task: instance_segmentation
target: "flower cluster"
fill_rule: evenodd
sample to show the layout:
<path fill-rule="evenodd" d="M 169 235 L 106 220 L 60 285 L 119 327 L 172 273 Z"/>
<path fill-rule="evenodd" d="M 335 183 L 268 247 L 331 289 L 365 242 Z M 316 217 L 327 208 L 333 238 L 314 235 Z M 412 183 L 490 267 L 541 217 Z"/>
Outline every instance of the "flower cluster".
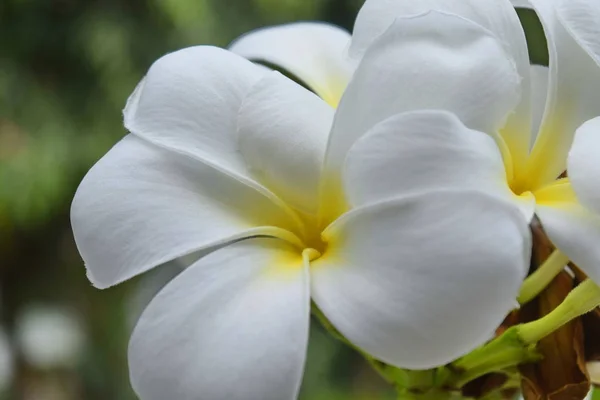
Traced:
<path fill-rule="evenodd" d="M 295 400 L 302 377 L 311 311 L 321 316 L 339 335 L 369 357 L 394 368 L 425 370 L 448 364 L 489 341 L 509 312 L 537 295 L 568 263 L 600 283 L 600 138 L 600 86 L 600 4 L 592 0 L 533 0 L 515 5 L 534 8 L 547 33 L 550 67 L 530 66 L 525 36 L 517 14 L 509 0 L 367 0 L 358 15 L 352 36 L 341 29 L 321 23 L 300 23 L 254 31 L 235 41 L 228 50 L 207 46 L 189 47 L 156 60 L 127 102 L 123 120 L 129 133 L 90 170 L 75 195 L 71 212 L 74 235 L 92 284 L 104 289 L 173 260 L 186 260 L 186 268 L 160 291 L 141 316 L 130 341 L 129 356 L 132 385 L 142 400 Z M 541 224 L 555 251 L 538 271 L 552 271 L 527 283 L 532 251 L 531 224 Z M 305 85 L 299 83 L 262 65 L 279 66 Z M 539 324 L 521 336 L 538 340 Z"/>

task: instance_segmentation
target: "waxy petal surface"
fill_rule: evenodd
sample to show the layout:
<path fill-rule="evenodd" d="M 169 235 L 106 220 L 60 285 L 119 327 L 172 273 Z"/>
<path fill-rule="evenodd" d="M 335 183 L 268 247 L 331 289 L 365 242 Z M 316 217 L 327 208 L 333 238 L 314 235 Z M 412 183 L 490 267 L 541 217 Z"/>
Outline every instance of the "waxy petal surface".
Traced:
<path fill-rule="evenodd" d="M 432 191 L 447 190 L 478 190 L 505 200 L 519 202 L 528 221 L 533 216 L 534 204 L 521 201 L 514 195 L 508 186 L 502 157 L 494 138 L 484 133 L 468 129 L 455 115 L 442 111 L 414 111 L 391 117 L 377 125 L 355 143 L 347 155 L 343 176 L 347 200 L 352 207 L 375 203 L 384 200 Z"/>
<path fill-rule="evenodd" d="M 396 366 L 411 369 L 427 369 L 452 361 L 486 341 L 516 303 L 515 299 L 528 268 L 531 243 L 528 225 L 514 206 L 478 192 L 454 192 L 449 191 L 424 194 L 357 209 L 342 217 L 323 233 L 329 243 L 326 254 L 312 263 L 311 278 L 313 299 L 335 327 L 353 343 L 376 358 Z"/>
<path fill-rule="evenodd" d="M 129 349 L 129 360 L 132 385 L 139 396 L 145 400 L 177 399 L 182 400 L 296 400 L 303 372 L 308 335 L 310 308 L 308 272 L 301 256 L 297 250 L 276 239 L 250 239 L 236 243 L 212 253 L 184 271 L 167 285 L 153 300 L 141 316 L 132 336 Z"/>
<path fill-rule="evenodd" d="M 581 26 L 580 11 L 577 7 L 581 3 L 559 0 L 529 0 L 529 6 L 535 9 L 543 25 L 548 42 L 549 60 L 548 96 L 542 124 L 531 154 L 529 169 L 530 187 L 540 188 L 554 180 L 565 171 L 568 153 L 576 130 L 583 122 L 600 115 L 600 104 L 597 100 L 597 95 L 600 91 L 600 68 L 591 55 L 581 44 L 585 42 L 586 35 L 578 31 L 577 26 Z M 600 6 L 594 2 L 593 9 Z M 590 8 L 591 13 L 596 12 Z"/>
<path fill-rule="evenodd" d="M 565 183 L 563 184 L 556 184 L 546 189 L 542 190 L 540 194 L 536 194 L 537 205 L 536 214 L 540 220 L 546 233 L 554 245 L 589 276 L 594 282 L 600 283 L 600 240 L 600 216 L 581 205 L 578 201 L 571 184 Z"/>
<path fill-rule="evenodd" d="M 538 133 L 541 126 L 546 105 L 548 92 L 549 68 L 545 66 L 537 65 L 531 65 L 531 80 L 532 102 L 532 127 L 531 146 L 533 146 Z"/>
<path fill-rule="evenodd" d="M 599 214 L 600 212 L 600 117 L 586 122 L 577 130 L 568 158 L 568 168 L 569 178 L 571 182 L 579 200 L 587 207 Z"/>
<path fill-rule="evenodd" d="M 367 0 L 359 12 L 354 28 L 350 53 L 353 57 L 361 57 L 367 50 L 370 45 L 392 25 L 397 18 L 415 15 L 431 10 L 439 11 L 459 16 L 474 22 L 489 31 L 505 49 L 508 57 L 515 63 L 515 67 L 523 85 L 520 102 L 509 118 L 502 134 L 513 155 L 513 161 L 519 166 L 525 163 L 530 141 L 529 137 L 530 128 L 529 57 L 524 32 L 516 12 L 509 0 Z"/>
<path fill-rule="evenodd" d="M 130 97 L 124 112 L 125 127 L 132 133 L 159 146 L 187 155 L 230 175 L 250 186 L 255 186 L 257 190 L 261 190 L 255 182 L 238 150 L 237 116 L 243 100 L 253 85 L 259 81 L 268 71 L 235 54 L 219 48 L 207 46 L 198 46 L 180 50 L 162 57 L 153 64 L 145 77 Z"/>
<path fill-rule="evenodd" d="M 285 202 L 306 213 L 315 214 L 317 210 L 319 182 L 328 138 L 333 119 L 334 110 L 314 94 L 277 72 L 272 72 L 255 85 L 244 100 L 238 118 L 240 142 L 240 151 L 254 177 L 261 183 L 282 198 Z"/>
<path fill-rule="evenodd" d="M 264 226 L 293 227 L 294 222 L 269 199 L 242 183 L 196 160 L 155 146 L 133 135 L 129 135 L 116 145 L 89 171 L 77 190 L 71 209 L 71 220 L 76 243 L 88 270 L 88 276 L 95 286 L 102 288 L 114 285 L 159 265 L 190 253 L 222 244 L 229 241 L 257 234 L 256 228 Z"/>
<path fill-rule="evenodd" d="M 339 173 L 346 155 L 352 144 L 375 125 L 391 116 L 403 112 L 424 109 L 439 109 L 453 112 L 470 128 L 492 134 L 505 124 L 507 116 L 519 101 L 520 79 L 513 62 L 508 58 L 504 49 L 490 33 L 474 23 L 459 17 L 437 12 L 430 12 L 421 16 L 397 20 L 387 31 L 374 42 L 365 55 L 343 97 L 336 115 L 327 151 L 325 169 L 324 196 L 330 198 L 338 191 Z M 323 213 L 334 215 L 342 206 L 333 206 Z"/>
<path fill-rule="evenodd" d="M 231 51 L 251 60 L 277 66 L 293 74 L 302 81 L 328 103 L 333 106 L 337 105 L 353 71 L 353 63 L 347 58 L 347 50 L 350 40 L 350 33 L 338 27 L 324 23 L 308 22 L 302 22 L 261 29 L 247 33 L 232 43 L 230 47 Z"/>

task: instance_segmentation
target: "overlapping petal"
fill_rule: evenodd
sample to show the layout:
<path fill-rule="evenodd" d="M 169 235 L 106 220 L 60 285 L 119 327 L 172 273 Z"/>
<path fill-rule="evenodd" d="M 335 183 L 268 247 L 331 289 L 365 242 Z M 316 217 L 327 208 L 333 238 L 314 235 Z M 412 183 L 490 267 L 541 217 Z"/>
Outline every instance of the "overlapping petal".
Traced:
<path fill-rule="evenodd" d="M 313 299 L 339 331 L 360 348 L 379 359 L 396 366 L 413 369 L 431 368 L 448 362 L 486 341 L 514 304 L 520 285 L 529 265 L 530 235 L 527 223 L 513 205 L 479 192 L 460 192 L 446 191 L 423 194 L 357 209 L 338 220 L 323 233 L 329 243 L 326 254 L 312 263 L 311 282 Z"/>
<path fill-rule="evenodd" d="M 559 0 L 529 0 L 529 6 L 535 9 L 542 23 L 547 38 L 550 61 L 548 96 L 542 124 L 531 154 L 529 172 L 532 187 L 541 187 L 555 179 L 565 171 L 567 154 L 572 143 L 575 131 L 582 123 L 600 114 L 600 104 L 597 100 L 597 95 L 600 91 L 600 67 L 581 45 L 586 39 L 578 31 L 577 26 L 582 24 L 578 18 L 577 3 Z M 596 3 L 590 2 L 590 6 L 599 7 Z"/>
<path fill-rule="evenodd" d="M 513 154 L 513 162 L 519 166 L 524 164 L 528 153 L 529 145 L 530 106 L 529 79 L 529 57 L 524 33 L 517 15 L 509 0 L 421 0 L 417 1 L 405 0 L 367 0 L 358 14 L 354 29 L 350 54 L 358 57 L 365 53 L 368 47 L 399 17 L 414 15 L 430 10 L 442 11 L 465 18 L 481 26 L 493 34 L 506 49 L 508 57 L 514 61 L 518 74 L 522 80 L 523 88 L 519 105 L 510 116 L 502 133 L 508 146 Z"/>
<path fill-rule="evenodd" d="M 78 248 L 86 264 L 90 280 L 97 286 L 103 288 L 119 283 L 158 265 L 190 253 L 243 237 L 257 234 L 256 228 L 263 226 L 294 227 L 294 221 L 270 200 L 251 188 L 226 175 L 191 158 L 152 145 L 131 134 L 121 141 L 90 170 L 80 185 L 73 201 L 71 212 L 72 227 Z"/>
<path fill-rule="evenodd" d="M 583 124 L 577 131 L 568 158 L 568 167 L 569 177 L 579 200 L 586 206 L 600 214 L 600 117 L 591 120 Z"/>
<path fill-rule="evenodd" d="M 344 186 L 350 205 L 354 207 L 412 194 L 449 189 L 460 190 L 478 190 L 507 201 L 518 203 L 528 221 L 533 216 L 534 206 L 533 199 L 523 200 L 514 195 L 507 184 L 505 169 L 500 151 L 494 138 L 484 133 L 468 129 L 456 116 L 444 111 L 425 111 L 408 112 L 391 117 L 377 125 L 355 143 L 348 154 L 343 172 Z"/>
<path fill-rule="evenodd" d="M 559 182 L 547 188 L 536 194 L 537 205 L 536 214 L 539 218 L 546 233 L 556 247 L 566 255 L 595 281 L 600 282 L 600 241 L 600 216 L 581 205 L 578 201 L 571 184 L 567 182 L 563 183 Z"/>
<path fill-rule="evenodd" d="M 545 109 L 548 91 L 549 69 L 548 67 L 539 65 L 531 65 L 531 72 L 532 114 L 532 126 L 531 147 L 534 143 L 541 125 Z"/>
<path fill-rule="evenodd" d="M 367 0 L 360 10 L 355 23 L 350 50 L 351 56 L 359 56 L 365 53 L 367 49 L 376 38 L 385 32 L 396 18 L 419 14 L 431 10 L 442 11 L 466 18 L 480 25 L 494 33 L 510 50 L 511 55 L 519 65 L 519 71 L 523 72 L 523 76 L 528 76 L 526 69 L 530 66 L 524 33 L 517 15 L 510 1 L 506 0 L 423 0 L 419 1 L 403 0 Z"/>
<path fill-rule="evenodd" d="M 558 4 L 558 16 L 576 41 L 597 63 L 600 63 L 600 5 L 597 1 L 591 0 L 561 0 Z"/>
<path fill-rule="evenodd" d="M 132 385 L 139 396 L 145 400 L 162 400 L 167 399 L 190 400 L 204 399 L 219 400 L 295 400 L 302 376 L 307 343 L 310 311 L 309 284 L 306 266 L 297 250 L 276 239 L 248 239 L 234 244 L 212 253 L 184 271 L 172 281 L 156 296 L 142 315 L 131 338 L 129 356 Z"/>
<path fill-rule="evenodd" d="M 334 110 L 314 94 L 277 72 L 272 72 L 255 85 L 244 100 L 238 117 L 239 141 L 240 151 L 253 177 L 282 198 L 287 203 L 307 213 L 316 213 L 317 207 L 319 183 L 326 146 L 334 114 Z"/>
<path fill-rule="evenodd" d="M 237 114 L 244 98 L 252 86 L 264 76 L 264 70 L 239 56 L 225 50 L 208 46 L 197 46 L 188 48 L 166 55 L 155 62 L 130 98 L 124 111 L 124 120 L 126 128 L 132 133 L 158 145 L 195 158 L 233 176 L 249 185 L 253 184 L 244 161 L 238 151 Z"/>
<path fill-rule="evenodd" d="M 353 63 L 347 58 L 347 50 L 350 40 L 350 36 L 348 32 L 338 27 L 324 23 L 308 22 L 302 22 L 256 30 L 248 33 L 232 43 L 229 50 L 253 61 L 262 62 L 280 67 L 296 76 L 306 84 L 328 103 L 334 106 L 338 103 L 352 73 Z"/>
<path fill-rule="evenodd" d="M 393 115 L 407 111 L 423 109 L 442 109 L 456 114 L 469 128 L 491 133 L 502 127 L 520 99 L 520 77 L 512 61 L 497 40 L 486 30 L 472 22 L 459 17 L 437 12 L 430 12 L 420 16 L 397 20 L 387 31 L 374 42 L 363 58 L 344 94 L 336 115 L 328 147 L 325 168 L 328 175 L 324 187 L 331 188 L 323 193 L 330 197 L 335 190 L 335 172 L 341 168 L 345 155 L 355 141 L 377 123 Z"/>

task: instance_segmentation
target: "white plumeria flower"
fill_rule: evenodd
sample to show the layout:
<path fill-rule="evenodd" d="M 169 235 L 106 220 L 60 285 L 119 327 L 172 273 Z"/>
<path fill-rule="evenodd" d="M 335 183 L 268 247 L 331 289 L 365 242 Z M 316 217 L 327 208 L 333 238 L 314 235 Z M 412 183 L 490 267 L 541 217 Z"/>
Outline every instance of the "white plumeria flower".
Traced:
<path fill-rule="evenodd" d="M 514 5 L 534 8 L 545 30 L 550 58 L 549 68 L 534 67 L 532 77 L 533 99 L 546 99 L 545 103 L 533 103 L 534 128 L 539 126 L 539 132 L 533 131 L 535 142 L 521 174 L 515 169 L 515 183 L 520 190 L 529 190 L 537 200 L 536 212 L 550 238 L 558 248 L 580 267 L 596 282 L 600 283 L 600 191 L 599 187 L 600 177 L 600 68 L 600 3 L 594 0 L 516 0 Z M 556 179 L 565 172 L 567 177 Z"/>
<path fill-rule="evenodd" d="M 129 134 L 92 168 L 79 187 L 72 206 L 72 224 L 77 243 L 94 286 L 105 288 L 195 251 L 205 254 L 167 284 L 148 306 L 133 332 L 129 352 L 132 385 L 142 399 L 279 400 L 296 398 L 305 361 L 311 299 L 342 334 L 360 349 L 389 364 L 412 369 L 430 368 L 448 362 L 485 342 L 515 303 L 515 298 L 528 268 L 531 245 L 526 222 L 512 204 L 468 182 L 480 182 L 485 171 L 466 171 L 466 165 L 447 164 L 443 151 L 460 153 L 474 143 L 487 151 L 470 155 L 480 163 L 488 159 L 502 163 L 492 138 L 464 128 L 457 117 L 443 111 L 417 111 L 425 103 L 453 110 L 482 131 L 493 130 L 520 98 L 510 83 L 518 83 L 518 75 L 504 48 L 488 30 L 463 18 L 437 12 L 396 22 L 367 51 L 350 80 L 337 111 L 315 95 L 276 72 L 269 72 L 230 52 L 212 47 L 193 47 L 167 55 L 156 62 L 130 98 L 123 114 Z M 446 172 L 440 178 L 430 159 L 420 159 L 412 144 L 439 149 Z M 400 169 L 388 168 L 391 157 L 403 161 Z M 343 61 L 343 50 L 333 55 Z"/>
<path fill-rule="evenodd" d="M 530 66 L 525 36 L 514 9 L 508 0 L 367 0 L 358 15 L 348 53 L 357 60 L 364 56 L 344 94 L 334 130 L 343 130 L 345 139 L 360 137 L 373 122 L 389 117 L 388 125 L 398 125 L 405 117 L 391 117 L 409 109 L 445 110 L 459 117 L 460 123 L 447 114 L 431 110 L 431 118 L 419 128 L 400 135 L 392 129 L 366 136 L 353 147 L 346 164 L 346 177 L 369 183 L 360 187 L 361 193 L 349 193 L 352 204 L 364 204 L 372 196 L 378 199 L 402 195 L 419 181 L 423 191 L 433 188 L 471 188 L 505 199 L 518 207 L 529 223 L 536 215 L 556 247 L 565 255 L 560 258 L 566 264 L 568 258 L 581 267 L 595 282 L 600 282 L 600 126 L 600 33 L 600 2 L 593 0 L 516 0 L 514 4 L 535 8 L 545 29 L 550 57 L 550 67 Z M 437 21 L 450 31 L 459 17 L 479 39 L 469 41 L 458 33 L 449 34 L 433 28 L 421 42 L 407 40 L 399 32 L 399 17 L 419 14 L 432 25 Z M 275 58 L 263 53 L 258 56 L 248 49 L 253 42 L 251 33 L 233 44 L 232 49 L 249 58 L 276 63 L 283 59 L 280 51 Z M 498 66 L 470 74 L 463 63 L 474 65 L 491 54 L 498 59 Z M 281 65 L 309 83 L 308 77 L 315 75 L 312 70 L 290 68 L 295 61 L 289 57 Z M 386 101 L 352 105 L 357 100 L 374 96 Z M 446 43 L 456 44 L 456 52 L 444 52 Z M 269 30 L 254 33 L 266 43 Z M 359 85 L 359 77 L 369 84 Z M 345 113 L 352 114 L 353 118 L 343 118 Z M 407 49 L 414 47 L 407 57 Z M 393 81 L 389 71 L 395 72 Z"/>

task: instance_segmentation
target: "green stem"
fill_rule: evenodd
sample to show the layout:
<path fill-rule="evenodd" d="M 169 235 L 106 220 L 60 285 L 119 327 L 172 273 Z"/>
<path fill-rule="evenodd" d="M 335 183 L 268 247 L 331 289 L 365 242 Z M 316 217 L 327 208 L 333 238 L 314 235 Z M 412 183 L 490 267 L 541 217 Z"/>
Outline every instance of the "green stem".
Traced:
<path fill-rule="evenodd" d="M 418 392 L 406 390 L 399 390 L 397 400 L 467 400 L 459 392 L 455 391 L 450 391 L 439 389 L 435 389 L 425 392 Z"/>
<path fill-rule="evenodd" d="M 540 357 L 535 348 L 538 341 L 555 331 L 568 322 L 600 306 L 600 288 L 592 281 L 588 279 L 571 291 L 560 305 L 547 315 L 538 320 L 509 328 L 500 336 L 483 346 L 473 351 L 451 364 L 453 375 L 449 380 L 451 386 L 458 388 L 479 377 L 492 372 L 500 372 L 520 364 L 537 361 Z"/>
<path fill-rule="evenodd" d="M 508 368 L 521 364 L 536 361 L 541 358 L 535 349 L 535 344 L 527 344 L 522 341 L 519 335 L 518 325 L 509 329 L 500 336 L 483 346 L 475 350 L 451 364 L 453 368 L 457 372 L 452 380 L 453 386 L 459 388 L 463 386 L 467 383 L 477 378 L 492 372 L 500 372 Z"/>
<path fill-rule="evenodd" d="M 569 258 L 563 254 L 559 250 L 555 250 L 545 262 L 524 281 L 517 301 L 521 304 L 525 304 L 537 296 L 564 268 L 569 263 Z"/>
<path fill-rule="evenodd" d="M 406 371 L 399 369 L 394 368 L 371 357 L 369 355 L 363 354 L 363 356 L 372 368 L 385 380 L 389 383 L 396 386 L 405 386 L 409 379 Z"/>
<path fill-rule="evenodd" d="M 534 344 L 572 320 L 592 310 L 600 305 L 600 288 L 592 280 L 588 279 L 571 291 L 560 305 L 551 312 L 538 320 L 518 326 L 517 327 L 519 336 L 524 343 L 530 344 Z"/>

